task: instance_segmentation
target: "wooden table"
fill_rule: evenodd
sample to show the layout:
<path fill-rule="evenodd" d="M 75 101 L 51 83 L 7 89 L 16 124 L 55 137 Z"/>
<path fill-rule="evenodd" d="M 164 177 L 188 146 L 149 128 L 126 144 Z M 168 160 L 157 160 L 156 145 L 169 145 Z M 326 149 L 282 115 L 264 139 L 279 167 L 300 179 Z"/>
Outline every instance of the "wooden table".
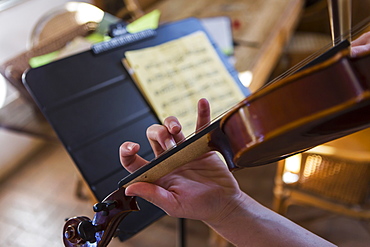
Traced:
<path fill-rule="evenodd" d="M 160 22 L 174 21 L 189 17 L 194 17 L 201 18 L 219 16 L 228 16 L 231 20 L 232 24 L 233 38 L 237 45 L 235 48 L 235 67 L 238 72 L 250 72 L 253 76 L 248 88 L 253 92 L 265 84 L 280 56 L 282 50 L 289 39 L 299 19 L 301 11 L 303 7 L 304 0 L 204 0 L 196 1 L 174 0 L 162 0 L 153 5 L 145 11 L 149 12 L 154 9 L 158 9 L 162 12 Z"/>

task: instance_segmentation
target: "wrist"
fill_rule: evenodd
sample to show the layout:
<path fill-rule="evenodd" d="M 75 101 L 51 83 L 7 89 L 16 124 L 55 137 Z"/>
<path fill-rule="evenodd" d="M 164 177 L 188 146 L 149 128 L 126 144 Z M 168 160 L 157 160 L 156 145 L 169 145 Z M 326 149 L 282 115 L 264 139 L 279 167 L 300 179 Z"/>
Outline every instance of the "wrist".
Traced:
<path fill-rule="evenodd" d="M 206 224 L 217 231 L 222 228 L 228 228 L 228 226 L 234 222 L 238 218 L 239 218 L 246 213 L 245 211 L 254 200 L 242 191 L 239 191 L 239 193 L 231 198 L 220 211 L 219 213 L 212 218 L 202 221 Z"/>
<path fill-rule="evenodd" d="M 333 246 L 332 244 L 278 214 L 263 206 L 241 191 L 241 194 L 237 197 L 221 212 L 219 216 L 204 222 L 217 232 L 219 234 L 235 246 L 246 246 L 251 244 L 255 246 L 314 246 Z"/>

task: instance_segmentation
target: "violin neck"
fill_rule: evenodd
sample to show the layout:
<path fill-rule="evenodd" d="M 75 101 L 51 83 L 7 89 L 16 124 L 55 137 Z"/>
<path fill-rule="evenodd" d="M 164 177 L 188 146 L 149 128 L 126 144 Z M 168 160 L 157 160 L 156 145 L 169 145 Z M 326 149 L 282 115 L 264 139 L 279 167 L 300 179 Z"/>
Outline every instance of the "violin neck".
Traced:
<path fill-rule="evenodd" d="M 341 41 L 346 40 L 351 41 L 351 19 L 352 7 L 351 0 L 328 0 L 328 6 L 332 37 L 333 45 L 334 46 L 338 45 Z"/>

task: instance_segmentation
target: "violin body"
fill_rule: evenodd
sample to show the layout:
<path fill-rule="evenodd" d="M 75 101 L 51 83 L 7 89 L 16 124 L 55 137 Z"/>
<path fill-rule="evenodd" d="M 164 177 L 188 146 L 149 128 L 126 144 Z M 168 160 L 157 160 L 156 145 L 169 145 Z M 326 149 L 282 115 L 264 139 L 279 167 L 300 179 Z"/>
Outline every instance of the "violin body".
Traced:
<path fill-rule="evenodd" d="M 370 54 L 359 58 L 351 58 L 344 52 L 340 52 L 329 60 L 269 86 L 248 97 L 231 110 L 221 121 L 221 128 L 228 138 L 234 156 L 233 160 L 237 167 L 245 167 L 256 166 L 274 162 L 296 153 L 306 150 L 315 146 L 352 133 L 370 126 Z"/>
<path fill-rule="evenodd" d="M 370 126 L 370 71 L 368 67 L 370 63 L 370 54 L 355 58 L 351 58 L 348 51 L 341 51 L 326 61 L 304 70 L 287 78 L 265 87 L 248 97 L 230 110 L 226 115 L 210 124 L 206 127 L 149 163 L 120 181 L 118 190 L 114 192 L 102 202 L 108 210 L 101 210 L 100 206 L 93 207 L 97 212 L 93 221 L 85 217 L 78 217 L 72 218 L 67 221 L 63 230 L 63 237 L 65 246 L 97 246 L 102 247 L 107 246 L 114 234 L 119 222 L 130 212 L 138 210 L 134 198 L 126 197 L 123 189 L 130 184 L 138 181 L 153 182 L 204 153 L 213 150 L 218 151 L 224 156 L 230 170 L 267 164 L 306 150 L 318 145 L 366 128 Z M 113 202 L 114 207 L 110 208 Z"/>

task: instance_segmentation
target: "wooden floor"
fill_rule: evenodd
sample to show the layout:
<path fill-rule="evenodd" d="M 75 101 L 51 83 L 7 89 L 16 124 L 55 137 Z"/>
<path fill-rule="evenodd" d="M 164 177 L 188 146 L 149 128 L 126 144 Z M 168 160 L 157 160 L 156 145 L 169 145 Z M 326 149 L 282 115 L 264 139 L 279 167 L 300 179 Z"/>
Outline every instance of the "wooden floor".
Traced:
<path fill-rule="evenodd" d="M 75 195 L 76 182 L 78 177 L 76 168 L 63 147 L 56 141 L 45 141 L 41 147 L 20 164 L 14 172 L 1 181 L 0 194 L 0 246 L 38 246 L 53 247 L 62 246 L 61 233 L 65 218 L 77 215 L 83 215 L 92 217 L 91 202 L 78 199 Z M 316 209 L 297 207 L 292 207 L 288 215 L 291 219 L 323 237 L 343 247 L 370 246 L 370 234 L 365 229 L 361 222 L 348 218 L 327 213 Z M 165 217 L 124 243 L 114 240 L 110 246 L 130 246 L 134 247 L 151 246 L 171 247 L 178 246 L 177 235 L 177 218 Z M 274 164 L 262 167 L 239 171 L 236 175 L 240 182 L 242 188 L 263 204 L 269 207 L 272 201 L 272 189 L 275 170 Z M 187 246 L 208 246 L 209 230 L 203 223 L 195 221 L 187 221 Z M 1 148 L 6 148 L 3 143 Z"/>

